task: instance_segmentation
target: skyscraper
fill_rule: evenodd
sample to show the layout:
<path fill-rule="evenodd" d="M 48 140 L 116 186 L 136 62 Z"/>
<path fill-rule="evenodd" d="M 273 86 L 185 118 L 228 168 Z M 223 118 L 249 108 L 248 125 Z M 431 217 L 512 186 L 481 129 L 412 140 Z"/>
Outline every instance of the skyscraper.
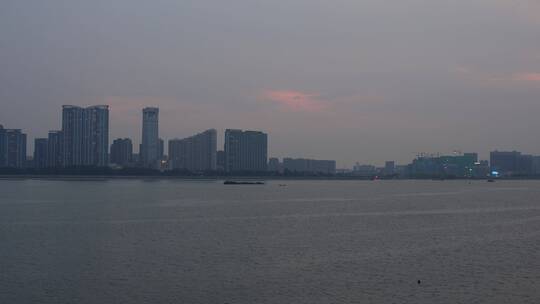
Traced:
<path fill-rule="evenodd" d="M 120 138 L 114 140 L 111 146 L 110 159 L 112 164 L 113 163 L 121 166 L 125 166 L 129 164 L 133 161 L 133 147 L 131 139 L 127 138 L 124 139 Z"/>
<path fill-rule="evenodd" d="M 3 161 L 0 163 L 0 167 L 19 168 L 24 168 L 26 165 L 26 146 L 27 136 L 19 129 L 5 129 L 1 128 L 0 131 L 1 154 L 0 159 Z"/>
<path fill-rule="evenodd" d="M 143 117 L 142 138 L 142 142 L 140 146 L 140 154 L 142 165 L 146 167 L 153 168 L 158 168 L 160 158 L 159 155 L 159 109 L 152 107 L 148 107 L 143 109 Z"/>
<path fill-rule="evenodd" d="M 2 167 L 6 167 L 7 147 L 7 141 L 5 133 L 5 130 L 1 124 L 0 125 L 0 168 Z"/>
<path fill-rule="evenodd" d="M 48 139 L 46 138 L 36 138 L 34 141 L 34 147 L 33 162 L 34 168 L 46 168 L 47 166 L 48 141 Z"/>
<path fill-rule="evenodd" d="M 91 106 L 84 109 L 83 116 L 83 151 L 82 155 L 83 159 L 83 165 L 88 166 L 96 166 L 103 167 L 108 165 L 109 137 L 109 109 L 107 105 L 98 105 L 96 106 Z"/>
<path fill-rule="evenodd" d="M 57 168 L 62 167 L 63 161 L 63 140 L 62 131 L 49 131 L 48 137 L 47 158 L 47 168 Z"/>
<path fill-rule="evenodd" d="M 63 166 L 67 167 L 78 166 L 106 166 L 108 163 L 108 144 L 109 122 L 109 110 L 107 105 L 92 106 L 85 108 L 69 105 L 64 105 L 62 115 L 63 153 Z"/>
<path fill-rule="evenodd" d="M 223 150 L 219 150 L 216 154 L 216 161 L 217 165 L 216 166 L 216 170 L 220 171 L 224 171 L 225 169 L 225 154 Z"/>
<path fill-rule="evenodd" d="M 246 131 L 231 129 L 227 129 L 225 132 L 225 143 L 224 147 L 225 155 L 225 170 L 228 172 L 233 172 L 246 171 L 259 172 L 266 171 L 267 167 L 267 142 L 268 138 L 266 133 L 255 131 Z"/>
<path fill-rule="evenodd" d="M 506 151 L 494 151 L 490 153 L 490 160 L 491 170 L 497 172 L 502 175 L 512 175 L 518 173 L 519 169 L 519 164 L 521 156 L 521 152 L 513 151 L 508 152 Z"/>
<path fill-rule="evenodd" d="M 62 149 L 63 153 L 63 158 L 62 163 L 64 167 L 80 166 L 83 164 L 82 160 L 83 138 L 83 115 L 84 109 L 78 106 L 64 105 L 62 108 L 62 123 L 63 145 Z"/>
<path fill-rule="evenodd" d="M 184 169 L 192 171 L 212 171 L 216 170 L 217 131 L 213 129 L 211 129 L 187 138 L 170 140 L 169 143 L 169 153 L 168 153 L 171 169 Z"/>
<path fill-rule="evenodd" d="M 164 152 L 164 140 L 160 138 L 159 137 L 158 144 L 158 160 L 163 160 L 165 156 Z"/>

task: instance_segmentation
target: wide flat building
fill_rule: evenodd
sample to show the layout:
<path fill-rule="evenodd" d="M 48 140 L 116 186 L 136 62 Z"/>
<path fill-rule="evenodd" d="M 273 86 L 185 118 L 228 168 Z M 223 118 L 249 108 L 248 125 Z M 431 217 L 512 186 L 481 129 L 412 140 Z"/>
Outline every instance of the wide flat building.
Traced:
<path fill-rule="evenodd" d="M 530 155 L 525 155 L 520 152 L 514 151 L 507 152 L 503 151 L 494 151 L 490 153 L 490 162 L 491 170 L 501 175 L 530 175 L 534 174 L 534 157 Z"/>
<path fill-rule="evenodd" d="M 262 172 L 267 170 L 267 160 L 268 138 L 267 134 L 259 131 L 245 131 L 234 129 L 227 129 L 225 132 L 225 142 L 224 146 L 225 158 L 225 170 L 228 172 Z"/>
<path fill-rule="evenodd" d="M 478 157 L 477 153 L 464 153 L 463 155 L 459 155 L 441 156 L 438 158 L 440 163 L 442 172 L 444 176 L 450 176 L 463 178 L 466 177 L 473 177 L 473 173 L 475 165 L 478 161 Z"/>
<path fill-rule="evenodd" d="M 214 171 L 217 167 L 217 133 L 215 129 L 210 129 L 190 137 L 182 139 L 174 139 L 169 141 L 168 147 L 169 167 L 174 170 L 205 171 Z"/>
<path fill-rule="evenodd" d="M 161 159 L 160 154 L 159 125 L 159 109 L 154 107 L 148 107 L 143 109 L 142 136 L 142 141 L 140 145 L 140 152 L 139 150 L 142 166 L 150 168 L 158 168 Z"/>
<path fill-rule="evenodd" d="M 117 165 L 125 166 L 133 162 L 133 149 L 132 140 L 128 138 L 120 138 L 114 140 L 111 146 L 110 151 L 110 162 Z"/>
<path fill-rule="evenodd" d="M 62 123 L 63 145 L 62 149 L 63 155 L 63 167 L 91 166 L 99 166 L 103 167 L 108 165 L 109 119 L 109 111 L 108 106 L 104 105 L 92 106 L 85 108 L 77 106 L 64 105 L 62 115 Z"/>
<path fill-rule="evenodd" d="M 412 163 L 408 165 L 407 172 L 408 176 L 418 178 L 450 177 L 461 178 L 470 178 L 475 176 L 475 168 L 477 168 L 478 155 L 475 153 L 466 153 L 462 155 L 448 155 L 444 156 L 436 155 L 421 155 L 414 159 Z"/>
<path fill-rule="evenodd" d="M 336 170 L 336 161 L 332 160 L 323 160 L 307 159 L 299 158 L 295 159 L 291 158 L 283 158 L 283 167 L 285 171 L 295 172 L 302 173 L 314 173 L 331 174 L 335 174 Z"/>

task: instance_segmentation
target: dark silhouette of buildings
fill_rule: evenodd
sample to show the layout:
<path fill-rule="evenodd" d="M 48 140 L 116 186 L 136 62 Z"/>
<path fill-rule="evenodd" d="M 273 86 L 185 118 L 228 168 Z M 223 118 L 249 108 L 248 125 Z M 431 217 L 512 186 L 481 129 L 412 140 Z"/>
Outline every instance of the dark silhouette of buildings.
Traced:
<path fill-rule="evenodd" d="M 165 159 L 165 155 L 164 140 L 160 138 L 159 137 L 158 144 L 158 160 L 163 160 Z"/>
<path fill-rule="evenodd" d="M 462 155 L 438 156 L 430 155 L 422 155 L 414 159 L 412 163 L 408 165 L 407 176 L 415 178 L 449 177 L 456 178 L 470 178 L 475 177 L 475 170 L 478 166 L 478 155 L 475 153 L 465 153 Z"/>
<path fill-rule="evenodd" d="M 224 171 L 225 169 L 225 152 L 222 150 L 218 150 L 216 154 L 216 163 L 217 161 L 216 169 L 219 171 Z"/>
<path fill-rule="evenodd" d="M 48 139 L 46 138 L 35 138 L 34 143 L 33 166 L 35 168 L 44 169 L 42 168 L 47 168 L 48 164 L 47 165 L 48 143 Z"/>
<path fill-rule="evenodd" d="M 7 139 L 5 134 L 5 130 L 3 126 L 4 125 L 0 125 L 0 168 L 2 167 L 6 167 L 7 149 Z"/>
<path fill-rule="evenodd" d="M 108 156 L 109 148 L 109 111 L 108 106 L 104 105 L 92 106 L 85 109 L 83 119 L 84 117 L 84 122 L 83 133 L 84 137 L 83 142 L 83 164 L 86 166 L 96 166 L 103 167 L 108 166 L 109 162 Z"/>
<path fill-rule="evenodd" d="M 531 155 L 525 155 L 520 152 L 516 151 L 494 151 L 490 153 L 490 160 L 491 170 L 497 173 L 502 176 L 521 176 L 534 174 L 534 157 Z"/>
<path fill-rule="evenodd" d="M 133 163 L 133 147 L 132 140 L 128 138 L 120 138 L 114 140 L 111 146 L 110 153 L 110 159 L 111 163 L 121 166 L 127 166 Z"/>
<path fill-rule="evenodd" d="M 225 141 L 224 145 L 225 159 L 225 170 L 228 172 L 262 172 L 267 170 L 267 154 L 268 138 L 267 134 L 259 131 L 245 131 L 234 129 L 227 129 L 225 132 Z"/>
<path fill-rule="evenodd" d="M 18 169 L 26 167 L 27 156 L 26 155 L 26 146 L 27 136 L 19 129 L 5 129 L 0 124 L 0 167 L 9 168 L 16 168 Z"/>
<path fill-rule="evenodd" d="M 142 135 L 142 140 L 139 153 L 142 166 L 155 169 L 159 168 L 162 157 L 160 154 L 159 123 L 159 109 L 152 107 L 143 108 Z"/>
<path fill-rule="evenodd" d="M 83 108 L 76 106 L 64 105 L 62 109 L 62 122 L 63 144 L 63 158 L 62 163 L 64 167 L 82 166 L 83 132 Z"/>
<path fill-rule="evenodd" d="M 40 173 L 85 172 L 107 172 L 111 170 L 135 172 L 143 174 L 161 174 L 157 169 L 163 170 L 170 169 L 178 171 L 169 174 L 183 174 L 200 173 L 215 171 L 224 171 L 235 174 L 258 175 L 274 175 L 284 174 L 303 176 L 309 175 L 334 174 L 356 178 L 483 178 L 494 176 L 513 178 L 540 177 L 540 156 L 527 155 L 517 151 L 494 151 L 490 153 L 490 161 L 479 160 L 477 153 L 454 154 L 445 156 L 421 154 L 408 165 L 396 166 L 395 161 L 387 161 L 383 167 L 356 164 L 352 170 L 346 169 L 336 170 L 336 161 L 299 158 L 284 158 L 282 163 L 278 158 L 268 158 L 268 134 L 258 131 L 227 129 L 224 135 L 224 151 L 217 151 L 217 132 L 213 129 L 182 139 L 169 140 L 168 157 L 164 155 L 164 140 L 159 137 L 159 109 L 148 107 L 142 110 L 143 117 L 142 138 L 138 154 L 133 154 L 133 144 L 130 138 L 116 139 L 109 148 L 109 107 L 105 105 L 82 107 L 65 104 L 62 108 L 62 131 L 49 131 L 48 138 L 35 138 L 33 157 L 27 157 L 27 136 L 19 129 L 6 129 L 0 125 L 0 168 L 8 168 L 7 173 L 12 169 L 24 169 L 23 172 L 32 172 L 33 168 L 28 168 L 27 163 L 37 169 L 56 169 L 54 170 L 35 170 Z M 126 168 L 113 167 L 107 168 L 110 163 Z"/>
<path fill-rule="evenodd" d="M 383 174 L 387 176 L 392 175 L 393 175 L 396 173 L 396 169 L 395 162 L 393 161 L 386 161 L 385 164 L 384 170 Z"/>
<path fill-rule="evenodd" d="M 336 161 L 332 160 L 320 160 L 299 158 L 295 159 L 291 158 L 283 158 L 283 169 L 286 171 L 295 172 L 312 173 L 331 174 L 335 174 L 336 170 Z"/>
<path fill-rule="evenodd" d="M 206 171 L 215 171 L 217 167 L 217 157 L 216 153 L 217 143 L 217 133 L 215 129 L 211 129 L 187 138 L 170 140 L 168 146 L 169 168 L 175 170 L 187 170 L 195 172 Z"/>
<path fill-rule="evenodd" d="M 49 131 L 48 135 L 47 146 L 47 168 L 58 168 L 62 167 L 63 163 L 63 140 L 62 131 Z"/>
<path fill-rule="evenodd" d="M 107 105 L 92 106 L 85 108 L 69 105 L 64 105 L 62 113 L 63 155 L 63 167 L 91 166 L 99 166 L 103 167 L 108 165 L 108 150 L 109 146 L 108 142 L 109 128 L 109 110 Z"/>
<path fill-rule="evenodd" d="M 280 158 L 273 158 L 269 158 L 267 170 L 271 172 L 281 172 L 283 171 L 283 167 L 282 164 L 279 159 Z"/>

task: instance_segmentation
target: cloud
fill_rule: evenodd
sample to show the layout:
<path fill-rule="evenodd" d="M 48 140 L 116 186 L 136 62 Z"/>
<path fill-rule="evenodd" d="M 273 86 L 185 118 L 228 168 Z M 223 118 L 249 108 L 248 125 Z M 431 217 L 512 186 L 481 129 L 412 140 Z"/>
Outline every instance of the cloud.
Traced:
<path fill-rule="evenodd" d="M 528 72 L 524 73 L 516 73 L 512 75 L 512 79 L 515 81 L 526 82 L 536 82 L 540 83 L 540 73 L 534 72 Z"/>
<path fill-rule="evenodd" d="M 278 105 L 280 110 L 286 112 L 322 113 L 326 114 L 337 113 L 347 114 L 352 110 L 359 109 L 359 107 L 371 104 L 377 104 L 384 100 L 381 96 L 361 95 L 324 95 L 317 93 L 310 93 L 297 90 L 265 90 L 257 97 L 260 101 L 272 103 Z"/>
<path fill-rule="evenodd" d="M 540 72 L 524 72 L 502 73 L 494 73 L 486 72 L 476 69 L 469 67 L 459 66 L 454 69 L 454 71 L 457 75 L 468 80 L 472 80 L 479 83 L 483 85 L 523 85 L 540 84 Z"/>
<path fill-rule="evenodd" d="M 292 112 L 322 112 L 328 108 L 328 101 L 320 100 L 320 94 L 315 94 L 292 90 L 266 90 L 259 96 L 259 100 L 272 102 L 278 104 L 283 111 Z"/>

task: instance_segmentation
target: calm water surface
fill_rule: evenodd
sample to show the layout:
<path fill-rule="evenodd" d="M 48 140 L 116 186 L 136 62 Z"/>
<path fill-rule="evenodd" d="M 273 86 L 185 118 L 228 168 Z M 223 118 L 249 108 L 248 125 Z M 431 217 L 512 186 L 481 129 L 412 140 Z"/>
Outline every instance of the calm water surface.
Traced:
<path fill-rule="evenodd" d="M 196 182 L 171 180 L 0 180 L 0 303 L 358 303 L 540 303 L 540 181 L 500 181 L 495 183 L 459 181 L 293 181 L 269 183 L 263 186 L 225 186 L 218 182 Z"/>

